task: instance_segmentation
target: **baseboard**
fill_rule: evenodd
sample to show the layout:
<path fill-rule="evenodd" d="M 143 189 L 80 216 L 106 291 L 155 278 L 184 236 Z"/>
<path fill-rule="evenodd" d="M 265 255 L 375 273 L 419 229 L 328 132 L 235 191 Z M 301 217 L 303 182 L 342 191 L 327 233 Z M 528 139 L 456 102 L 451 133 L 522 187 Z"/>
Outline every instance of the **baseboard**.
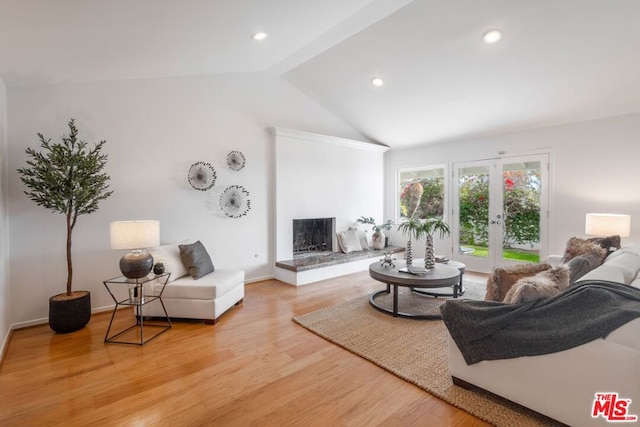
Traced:
<path fill-rule="evenodd" d="M 260 282 L 268 280 L 271 280 L 275 278 L 275 277 L 272 273 L 272 275 L 263 276 L 261 277 L 257 277 L 253 278 L 245 279 L 245 284 L 248 284 Z"/>
<path fill-rule="evenodd" d="M 18 322 L 11 325 L 11 329 L 13 330 L 27 328 L 25 327 L 38 326 L 44 324 L 48 324 L 48 318 L 39 318 L 41 319 L 36 319 L 22 322 Z"/>
<path fill-rule="evenodd" d="M 2 347 L 0 349 L 0 368 L 5 360 L 5 356 L 8 349 L 8 345 L 10 341 L 12 336 L 13 330 L 10 328 L 7 332 L 2 343 Z"/>
<path fill-rule="evenodd" d="M 48 324 L 48 318 L 41 318 L 27 321 L 14 323 L 10 326 L 10 330 L 21 329 L 34 326 L 39 326 L 44 324 Z M 101 313 L 107 311 L 112 311 L 115 305 L 110 305 L 96 308 L 92 308 L 91 313 L 96 314 Z"/>

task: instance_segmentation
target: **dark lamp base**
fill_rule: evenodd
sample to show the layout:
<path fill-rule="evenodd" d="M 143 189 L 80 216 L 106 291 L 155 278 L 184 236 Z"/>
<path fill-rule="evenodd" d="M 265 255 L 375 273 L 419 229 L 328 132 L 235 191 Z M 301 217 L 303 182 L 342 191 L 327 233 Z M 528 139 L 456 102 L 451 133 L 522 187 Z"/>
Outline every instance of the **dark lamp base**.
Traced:
<path fill-rule="evenodd" d="M 148 252 L 131 252 L 121 257 L 119 264 L 122 274 L 129 279 L 138 279 L 146 276 L 151 270 L 153 266 L 153 258 Z"/>

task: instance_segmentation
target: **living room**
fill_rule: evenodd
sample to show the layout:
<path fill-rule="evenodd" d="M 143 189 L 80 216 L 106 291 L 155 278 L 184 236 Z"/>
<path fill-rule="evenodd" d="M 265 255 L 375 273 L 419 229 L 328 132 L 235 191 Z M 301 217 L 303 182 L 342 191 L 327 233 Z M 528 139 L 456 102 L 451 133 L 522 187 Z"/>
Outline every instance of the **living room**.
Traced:
<path fill-rule="evenodd" d="M 540 152 L 551 154 L 548 254 L 561 254 L 568 237 L 583 236 L 586 212 L 624 213 L 632 216 L 631 236 L 624 238 L 624 244 L 638 243 L 636 220 L 640 215 L 639 171 L 636 158 L 640 121 L 640 96 L 636 78 L 639 66 L 632 53 L 639 35 L 631 30 L 639 7 L 632 2 L 618 0 L 600 7 L 597 1 L 567 2 L 558 13 L 574 8 L 583 14 L 603 18 L 590 20 L 593 33 L 579 35 L 591 40 L 604 21 L 612 39 L 606 44 L 618 57 L 614 63 L 601 46 L 575 59 L 580 68 L 600 68 L 588 85 L 565 63 L 533 48 L 537 35 L 528 35 L 529 67 L 538 66 L 539 79 L 545 83 L 521 93 L 518 102 L 505 96 L 506 89 L 534 83 L 509 80 L 514 76 L 482 76 L 478 84 L 497 88 L 473 104 L 477 116 L 461 107 L 466 85 L 441 87 L 461 114 L 433 120 L 451 131 L 431 134 L 408 124 L 425 120 L 423 110 L 411 115 L 416 99 L 408 99 L 406 107 L 384 97 L 399 84 L 388 77 L 381 88 L 368 85 L 374 71 L 384 74 L 383 64 L 362 61 L 358 80 L 368 94 L 339 101 L 335 93 L 352 91 L 336 83 L 344 69 L 332 60 L 342 60 L 362 44 L 378 40 L 391 23 L 433 6 L 430 2 L 351 1 L 303 7 L 290 14 L 309 24 L 310 35 L 282 51 L 266 51 L 248 36 L 256 25 L 245 24 L 243 56 L 257 58 L 250 68 L 210 66 L 211 72 L 177 72 L 179 60 L 153 58 L 145 65 L 145 55 L 156 48 L 152 43 L 137 49 L 126 64 L 104 63 L 99 57 L 111 58 L 111 51 L 91 36 L 91 21 L 106 12 L 117 23 L 121 10 L 105 11 L 96 6 L 68 12 L 68 18 L 50 19 L 56 8 L 43 1 L 31 10 L 15 1 L 2 4 L 0 39 L 0 167 L 3 175 L 0 190 L 0 336 L 3 354 L 10 345 L 11 330 L 46 323 L 49 297 L 64 290 L 64 219 L 35 205 L 26 197 L 16 169 L 24 165 L 26 147 L 36 147 L 38 131 L 57 142 L 70 118 L 76 118 L 83 139 L 91 143 L 106 140 L 107 168 L 114 196 L 103 202 L 96 213 L 80 217 L 74 237 L 74 288 L 90 290 L 95 311 L 108 311 L 113 304 L 101 281 L 117 275 L 120 252 L 109 247 L 109 223 L 116 220 L 159 219 L 162 243 L 199 238 L 206 246 L 216 266 L 245 270 L 248 286 L 273 278 L 277 252 L 276 139 L 273 128 L 290 129 L 329 138 L 369 143 L 386 148 L 367 169 L 372 185 L 353 198 L 362 202 L 340 208 L 338 227 L 343 228 L 361 216 L 397 220 L 397 169 Z M 468 30 L 511 22 L 511 35 L 519 33 L 513 26 L 528 12 L 548 15 L 545 6 L 497 2 L 473 20 Z M 220 213 L 219 198 L 223 189 L 237 183 L 250 192 L 251 210 L 246 217 L 231 219 Z M 194 191 L 187 183 L 188 168 L 197 161 L 210 162 L 217 171 L 217 181 L 211 192 Z M 8 45 L 23 43 L 22 49 L 40 44 L 51 51 L 48 56 L 23 61 Z M 313 187 L 289 204 L 331 206 L 333 199 L 318 199 L 319 191 Z M 248 161 L 242 171 L 229 171 L 224 160 L 231 150 L 241 151 Z M 53 47 L 46 45 L 44 37 L 31 42 L 27 36 L 38 23 L 51 33 Z M 273 34 L 263 41 L 270 43 L 300 34 L 299 29 L 282 27 L 282 35 Z M 85 35 L 95 46 L 80 46 L 67 52 L 65 46 Z M 73 56 L 85 57 L 84 67 L 66 68 L 62 65 Z M 442 9 L 440 17 L 471 6 L 467 1 Z M 451 255 L 451 241 L 436 241 L 439 252 Z M 328 171 L 317 164 L 298 164 L 300 170 Z M 444 40 L 441 49 L 456 48 L 459 39 L 455 37 Z M 403 81 L 421 95 L 424 81 Z M 65 38 L 66 28 L 75 26 L 74 18 L 86 23 Z M 159 8 L 144 1 L 136 11 L 143 17 L 146 8 Z M 393 229 L 391 239 L 399 245 L 406 239 Z M 329 194 L 350 189 L 346 177 L 341 188 L 331 188 Z M 332 9 L 320 18 L 312 25 L 317 9 Z M 465 63 L 456 63 L 459 77 L 467 71 Z M 555 42 L 571 51 L 572 39 Z M 339 148 L 327 143 L 324 149 L 329 155 Z M 507 62 L 526 55 L 511 51 Z M 561 28 L 569 17 L 563 14 L 555 25 Z M 495 51 L 482 46 L 477 51 L 495 56 Z M 505 29 L 505 46 L 514 46 Z M 369 106 L 385 104 L 376 114 Z M 488 16 L 501 10 L 507 11 L 498 18 Z M 130 27 L 142 18 L 126 19 Z M 569 24 L 563 34 L 574 34 Z M 328 81 L 316 81 L 325 72 Z M 501 121 L 500 113 L 514 121 Z M 45 72 L 47 63 L 58 65 Z M 126 40 L 115 46 L 124 50 Z M 330 92 L 323 86 L 337 84 Z M 367 125 L 360 118 L 368 114 Z"/>

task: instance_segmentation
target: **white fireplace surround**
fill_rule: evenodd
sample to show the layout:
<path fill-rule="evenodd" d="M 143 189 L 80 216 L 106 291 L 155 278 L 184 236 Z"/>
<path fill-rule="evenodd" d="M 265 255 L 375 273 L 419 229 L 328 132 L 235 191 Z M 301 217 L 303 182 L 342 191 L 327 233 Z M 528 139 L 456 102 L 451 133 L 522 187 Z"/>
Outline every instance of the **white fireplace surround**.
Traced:
<path fill-rule="evenodd" d="M 326 218 L 335 217 L 335 230 L 339 232 L 357 224 L 357 218 L 365 216 L 383 220 L 383 200 L 384 172 L 383 155 L 388 147 L 380 145 L 282 128 L 271 129 L 275 139 L 275 221 L 276 261 L 293 259 L 293 219 L 306 218 Z M 313 281 L 326 279 L 321 272 L 316 272 L 313 277 L 306 279 Z M 275 268 L 275 277 L 283 280 L 280 276 L 279 268 Z M 338 274 L 349 273 L 343 267 Z M 287 283 L 294 281 L 288 276 Z M 334 251 L 338 249 L 334 240 Z M 356 271 L 363 270 L 360 265 Z"/>

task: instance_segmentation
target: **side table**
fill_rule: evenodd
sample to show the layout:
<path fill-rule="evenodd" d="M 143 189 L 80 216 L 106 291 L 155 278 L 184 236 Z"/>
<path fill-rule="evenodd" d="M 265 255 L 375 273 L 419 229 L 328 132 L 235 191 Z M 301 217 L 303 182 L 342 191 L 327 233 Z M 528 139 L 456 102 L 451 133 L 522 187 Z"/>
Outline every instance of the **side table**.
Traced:
<path fill-rule="evenodd" d="M 113 343 L 139 345 L 141 346 L 165 332 L 172 327 L 172 325 L 162 299 L 162 294 L 170 277 L 170 273 L 165 273 L 151 278 L 145 277 L 138 279 L 131 279 L 121 276 L 104 281 L 103 283 L 109 293 L 116 304 L 114 308 L 104 341 L 106 343 Z M 136 318 L 136 323 L 119 332 L 110 336 L 110 332 L 112 327 L 115 316 L 119 308 L 124 306 L 130 306 L 134 307 L 134 314 Z M 159 300 L 165 315 L 161 324 L 155 323 L 145 323 L 142 314 L 142 306 L 156 300 Z M 144 284 L 155 280 L 161 280 L 162 287 L 157 295 L 145 295 L 145 288 Z M 122 340 L 117 339 L 132 330 L 135 330 L 135 332 L 136 339 Z M 123 299 L 116 298 L 115 293 L 122 294 L 115 289 L 125 287 L 126 285 L 127 297 Z M 146 339 L 144 335 L 144 327 L 160 330 Z"/>

